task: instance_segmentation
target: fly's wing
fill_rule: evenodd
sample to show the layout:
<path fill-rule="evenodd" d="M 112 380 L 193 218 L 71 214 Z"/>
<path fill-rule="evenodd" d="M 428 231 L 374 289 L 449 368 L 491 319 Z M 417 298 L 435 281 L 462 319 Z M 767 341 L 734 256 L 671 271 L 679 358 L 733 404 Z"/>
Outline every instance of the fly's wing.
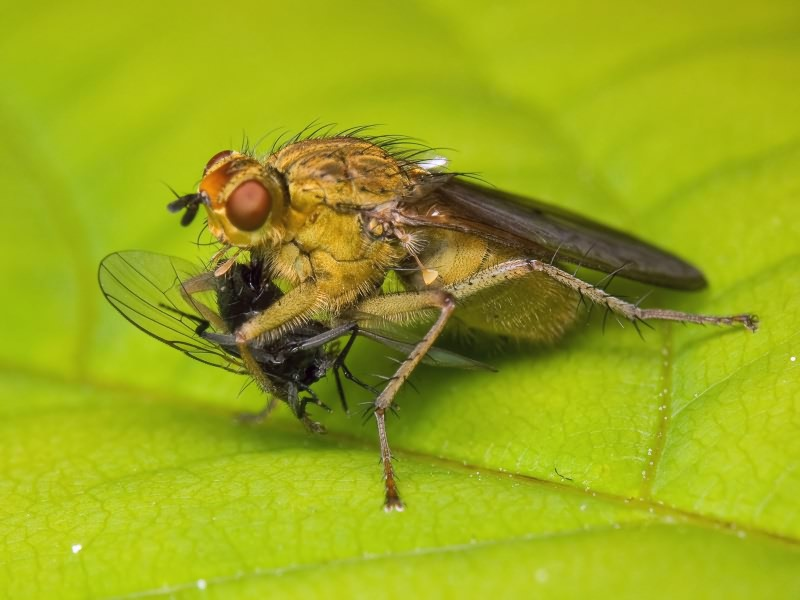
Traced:
<path fill-rule="evenodd" d="M 557 255 L 557 259 L 608 273 L 617 272 L 622 277 L 664 287 L 687 290 L 701 289 L 707 285 L 703 274 L 693 266 L 671 254 L 632 236 L 557 207 L 486 187 L 451 176 L 434 175 L 415 195 L 399 204 L 399 223 L 416 226 L 430 226 L 462 231 L 490 239 L 504 245 L 519 247 L 542 259 Z"/>
<path fill-rule="evenodd" d="M 101 289 L 107 300 L 123 317 L 145 333 L 198 361 L 236 373 L 243 373 L 243 367 L 239 360 L 226 352 L 215 343 L 201 336 L 201 332 L 212 327 L 180 293 L 184 282 L 198 274 L 199 269 L 187 261 L 174 257 L 142 251 L 124 251 L 111 254 L 102 260 L 99 267 L 98 278 Z M 193 295 L 195 299 L 210 307 L 217 307 L 216 292 L 210 291 Z"/>

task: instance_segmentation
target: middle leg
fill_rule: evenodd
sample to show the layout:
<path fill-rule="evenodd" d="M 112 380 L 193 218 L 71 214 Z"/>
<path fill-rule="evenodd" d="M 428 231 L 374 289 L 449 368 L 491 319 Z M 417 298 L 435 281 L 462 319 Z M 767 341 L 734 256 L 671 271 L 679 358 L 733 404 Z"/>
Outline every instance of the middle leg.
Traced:
<path fill-rule="evenodd" d="M 450 294 L 441 290 L 425 291 L 383 295 L 368 299 L 358 305 L 355 310 L 361 315 L 365 314 L 384 320 L 408 320 L 417 318 L 420 313 L 438 309 L 439 315 L 422 339 L 414 347 L 398 368 L 374 402 L 374 413 L 378 430 L 382 465 L 384 470 L 385 494 L 384 509 L 388 512 L 395 510 L 401 512 L 404 508 L 396 483 L 391 453 L 386 432 L 385 417 L 386 411 L 390 408 L 400 388 L 423 358 L 445 327 L 455 307 L 455 300 Z"/>

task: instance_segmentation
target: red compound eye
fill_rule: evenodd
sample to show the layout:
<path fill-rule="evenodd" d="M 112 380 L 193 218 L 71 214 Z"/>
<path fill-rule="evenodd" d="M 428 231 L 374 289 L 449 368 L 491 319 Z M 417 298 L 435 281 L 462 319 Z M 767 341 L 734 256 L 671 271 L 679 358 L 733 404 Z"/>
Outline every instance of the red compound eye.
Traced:
<path fill-rule="evenodd" d="M 271 197 L 269 191 L 259 182 L 255 180 L 250 180 L 239 185 L 230 195 L 226 204 L 226 214 L 230 222 L 237 228 L 244 231 L 253 231 L 260 228 L 266 221 L 271 207 Z"/>
<path fill-rule="evenodd" d="M 233 150 L 225 150 L 219 152 L 212 156 L 210 160 L 207 163 L 204 170 L 204 176 L 218 163 L 233 154 Z"/>

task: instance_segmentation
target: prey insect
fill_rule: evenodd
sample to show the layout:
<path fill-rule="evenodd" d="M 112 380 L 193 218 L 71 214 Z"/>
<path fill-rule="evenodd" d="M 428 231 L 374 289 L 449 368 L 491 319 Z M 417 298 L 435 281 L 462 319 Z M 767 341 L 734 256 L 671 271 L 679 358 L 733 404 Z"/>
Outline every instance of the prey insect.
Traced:
<path fill-rule="evenodd" d="M 260 259 L 235 263 L 221 276 L 201 271 L 194 265 L 180 258 L 142 251 L 124 251 L 111 254 L 101 261 L 98 276 L 101 289 L 111 305 L 140 330 L 196 360 L 237 374 L 248 374 L 231 332 L 251 318 L 275 303 L 284 293 L 271 281 L 264 279 L 264 265 Z M 256 421 L 266 418 L 279 400 L 288 404 L 295 416 L 312 432 L 323 433 L 324 427 L 309 417 L 307 407 L 310 403 L 330 411 L 311 386 L 333 371 L 340 401 L 344 410 L 348 411 L 341 375 L 372 394 L 378 394 L 377 390 L 354 375 L 344 362 L 357 336 L 366 337 L 402 353 L 410 351 L 413 345 L 361 328 L 353 321 L 330 327 L 318 321 L 310 321 L 272 341 L 250 343 L 248 349 L 260 369 L 264 389 L 271 397 L 262 411 L 242 416 L 243 420 Z M 468 368 L 486 368 L 482 364 L 437 348 L 431 356 L 430 364 Z M 341 339 L 346 341 L 341 348 L 336 343 Z"/>
<path fill-rule="evenodd" d="M 321 314 L 333 315 L 336 320 L 378 326 L 388 323 L 426 322 L 427 331 L 407 355 L 373 403 L 385 480 L 385 510 L 403 509 L 396 483 L 384 419 L 400 388 L 450 322 L 458 321 L 470 329 L 533 342 L 548 342 L 560 338 L 576 320 L 575 304 L 597 305 L 634 325 L 659 320 L 720 325 L 740 325 L 754 331 L 758 325 L 754 315 L 709 316 L 664 309 L 643 308 L 614 296 L 571 273 L 572 267 L 581 266 L 632 280 L 680 290 L 699 290 L 707 285 L 702 273 L 689 263 L 642 240 L 554 206 L 482 186 L 463 177 L 434 168 L 438 161 L 419 160 L 414 152 L 398 151 L 397 137 L 360 137 L 352 133 L 293 140 L 264 158 L 230 150 L 217 153 L 207 162 L 198 190 L 169 204 L 173 213 L 185 209 L 181 224 L 188 225 L 202 206 L 205 211 L 209 230 L 226 248 L 244 249 L 268 262 L 271 277 L 285 280 L 293 286 L 282 298 L 235 329 L 234 338 L 245 366 L 257 379 L 259 367 L 249 347 L 255 341 L 273 340 Z M 389 294 L 381 285 L 392 271 L 403 289 Z"/>
<path fill-rule="evenodd" d="M 238 326 L 276 301 L 283 293 L 271 282 L 262 280 L 263 266 L 259 261 L 235 264 L 223 277 L 216 277 L 211 273 L 199 273 L 196 266 L 179 258 L 139 251 L 112 253 L 101 262 L 98 275 L 101 288 L 108 301 L 128 320 L 146 333 L 198 361 L 236 373 L 247 374 L 235 344 L 227 338 Z M 267 385 L 263 386 L 271 397 L 263 411 L 248 416 L 254 420 L 266 417 L 279 399 L 286 402 L 296 416 L 312 431 L 323 431 L 322 426 L 310 418 L 306 409 L 309 402 L 328 409 L 310 387 L 332 370 L 335 375 L 341 403 L 347 409 L 340 373 L 369 391 L 369 386 L 351 374 L 344 362 L 355 338 L 357 327 L 353 322 L 330 329 L 315 320 L 268 344 L 251 344 L 249 348 Z M 341 350 L 328 344 L 344 336 L 350 336 Z M 187 290 L 205 288 L 205 294 L 189 294 Z"/>

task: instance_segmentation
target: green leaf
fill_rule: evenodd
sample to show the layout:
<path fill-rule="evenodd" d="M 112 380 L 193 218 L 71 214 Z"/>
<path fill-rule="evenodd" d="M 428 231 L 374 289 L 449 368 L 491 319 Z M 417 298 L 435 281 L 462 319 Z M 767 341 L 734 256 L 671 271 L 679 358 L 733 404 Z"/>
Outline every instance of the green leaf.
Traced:
<path fill-rule="evenodd" d="M 797 597 L 800 592 L 800 238 L 800 15 L 797 2 L 650 4 L 529 3 L 513 6 L 435 2 L 421 4 L 261 3 L 242 5 L 149 3 L 115 14 L 102 3 L 17 5 L 3 12 L 11 27 L 0 42 L 4 78 L 0 98 L 0 175 L 6 204 L 3 308 L 7 317 L 0 355 L 2 438 L 0 446 L 0 588 L 11 598 L 344 596 L 348 597 L 529 596 L 540 590 L 554 597 Z M 656 292 L 647 304 L 718 314 L 756 311 L 763 321 L 760 332 L 662 325 L 644 335 L 592 320 L 551 349 L 462 345 L 461 352 L 490 360 L 500 373 L 418 370 L 389 428 L 407 511 L 385 515 L 374 425 L 338 414 L 323 416 L 330 435 L 311 437 L 284 411 L 260 428 L 236 425 L 231 414 L 264 402 L 252 389 L 239 397 L 240 378 L 194 363 L 133 329 L 105 304 L 95 282 L 97 263 L 112 250 L 140 248 L 194 259 L 206 252 L 191 245 L 200 226 L 185 231 L 163 208 L 171 196 L 163 181 L 188 192 L 211 154 L 279 127 L 297 130 L 315 117 L 348 125 L 373 122 L 451 149 L 454 169 L 477 172 L 499 187 L 545 198 L 650 239 L 700 265 L 712 285 L 699 295 Z M 389 372 L 390 364 L 362 346 L 352 366 L 358 373 Z M 335 391 L 328 381 L 318 391 L 330 399 Z"/>

